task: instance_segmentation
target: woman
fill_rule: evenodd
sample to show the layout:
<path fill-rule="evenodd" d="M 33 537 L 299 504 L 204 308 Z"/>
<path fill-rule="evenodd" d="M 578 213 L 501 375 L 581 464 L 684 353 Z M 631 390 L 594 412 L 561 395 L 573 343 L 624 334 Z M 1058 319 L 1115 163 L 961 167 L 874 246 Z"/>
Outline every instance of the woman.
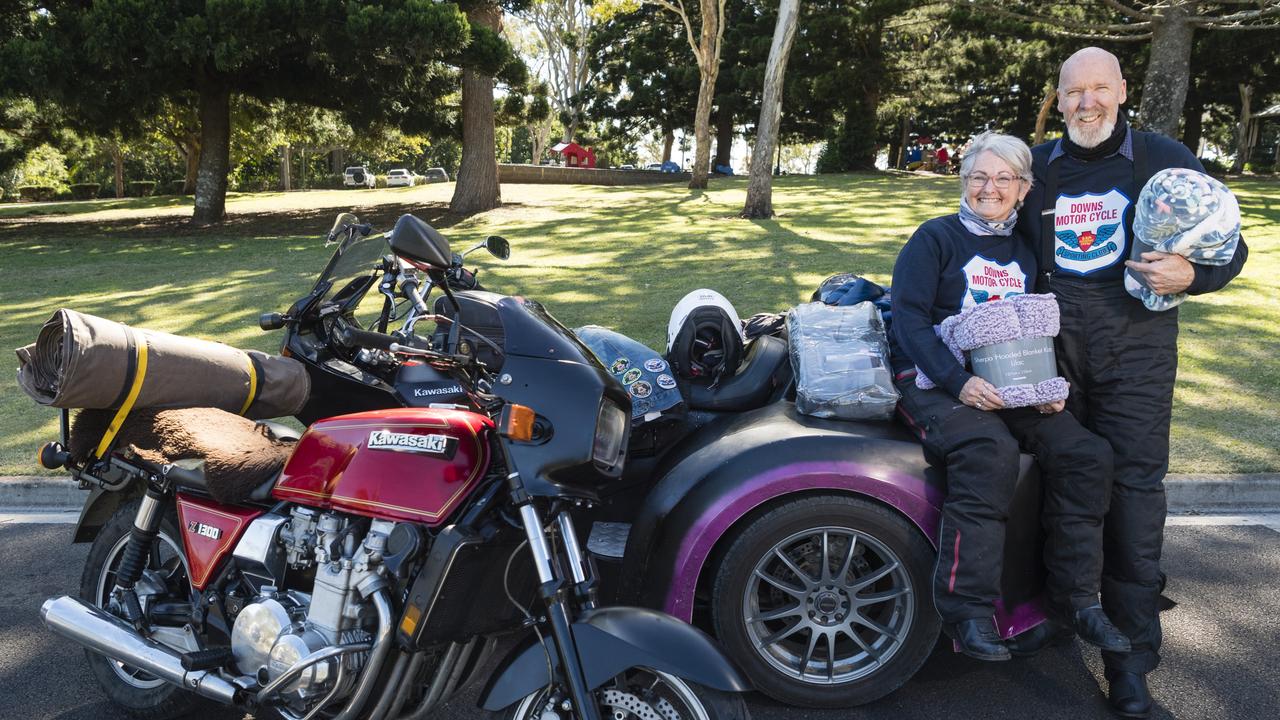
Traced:
<path fill-rule="evenodd" d="M 948 633 L 964 654 L 983 660 L 1007 660 L 1011 653 L 993 624 L 994 604 L 999 595 L 1006 519 L 1018 473 L 1020 449 L 1035 455 L 1042 471 L 1045 492 L 1043 520 L 1048 534 L 1044 556 L 1050 612 L 1090 643 L 1111 651 L 1127 651 L 1130 641 L 1108 620 L 1098 601 L 1101 566 L 1102 520 L 1108 502 L 1112 452 L 1109 443 L 1084 429 L 1064 408 L 1065 400 L 1032 408 L 1005 409 L 997 389 L 962 366 L 935 333 L 934 326 L 972 304 L 1029 291 L 1036 271 L 1033 253 L 1012 235 L 1019 207 L 1031 184 L 1031 154 L 1024 142 L 1007 135 L 985 133 L 976 138 L 961 164 L 960 212 L 928 221 L 920 226 L 901 251 L 893 271 L 891 344 L 896 385 L 903 395 L 897 411 L 921 439 L 931 463 L 945 465 L 948 489 L 939 532 L 939 559 L 934 572 L 934 603 Z M 927 390 L 916 387 L 917 367 L 938 386 Z M 983 278 L 999 278 L 997 294 Z"/>

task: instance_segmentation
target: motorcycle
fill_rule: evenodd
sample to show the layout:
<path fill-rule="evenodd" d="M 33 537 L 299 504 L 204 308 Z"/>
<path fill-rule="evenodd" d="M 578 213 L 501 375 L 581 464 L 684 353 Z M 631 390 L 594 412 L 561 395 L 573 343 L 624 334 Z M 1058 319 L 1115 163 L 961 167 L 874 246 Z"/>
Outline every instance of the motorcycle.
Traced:
<path fill-rule="evenodd" d="M 655 609 L 708 631 L 724 645 L 754 688 L 782 702 L 806 707 L 846 707 L 869 703 L 897 690 L 921 667 L 936 644 L 941 626 L 929 598 L 945 478 L 926 458 L 918 441 L 897 423 L 826 420 L 797 413 L 786 341 L 764 335 L 749 342 L 739 367 L 713 386 L 684 387 L 687 414 L 633 425 L 624 442 L 626 460 L 617 478 L 567 510 L 586 536 L 580 547 L 592 564 L 601 601 Z M 590 355 L 571 333 L 560 328 L 554 343 L 527 333 L 529 302 L 485 290 L 464 264 L 467 254 L 484 248 L 501 260 L 510 256 L 510 243 L 497 235 L 447 258 L 447 269 L 424 280 L 442 291 L 430 309 L 411 299 L 424 286 L 416 268 L 387 253 L 385 241 L 352 215 L 342 215 L 328 237 L 337 247 L 313 288 L 282 313 L 265 313 L 258 324 L 265 330 L 284 330 L 281 352 L 304 363 L 313 389 L 297 418 L 312 428 L 333 415 L 471 402 L 468 391 L 452 374 L 390 347 L 450 348 L 485 365 L 507 397 L 537 410 L 534 425 L 539 439 L 556 438 L 580 421 L 572 411 L 559 409 L 569 385 L 548 384 L 526 358 L 536 351 L 574 358 Z M 1032 457 L 1024 456 L 1006 535 L 1003 596 L 995 620 L 1005 638 L 1029 631 L 1043 621 L 1039 474 Z M 121 501 L 119 492 L 90 497 L 75 537 L 87 542 Z M 519 648 L 506 662 L 544 662 L 536 647 Z M 603 378 L 624 394 L 618 374 L 606 369 Z M 420 336 L 418 323 L 436 323 Z"/>
<path fill-rule="evenodd" d="M 449 390 L 413 396 L 433 401 L 416 407 L 387 405 L 328 414 L 330 385 L 315 385 L 305 435 L 267 422 L 265 431 L 293 447 L 279 473 L 234 505 L 213 501 L 205 468 L 199 461 L 154 462 L 120 448 L 78 465 L 69 455 L 65 413 L 62 440 L 42 450 L 42 464 L 65 468 L 93 491 L 77 529 L 77 541 L 93 539 L 78 598 L 61 595 L 42 604 L 42 619 L 51 630 L 84 646 L 92 672 L 112 702 L 146 718 L 177 718 L 203 699 L 289 720 L 425 718 L 486 666 L 500 638 L 517 632 L 529 635 L 486 681 L 479 705 L 518 720 L 637 718 L 728 720 L 749 717 L 740 695 L 749 685 L 708 635 L 661 612 L 601 603 L 595 563 L 582 546 L 574 514 L 589 511 L 623 474 L 630 427 L 630 398 L 578 341 L 536 302 L 511 296 L 494 300 L 508 331 L 500 370 L 461 335 L 464 326 L 453 286 L 468 281 L 443 235 L 408 214 L 384 237 L 342 215 L 329 236 L 341 244 L 315 289 L 284 315 L 263 318 L 262 325 L 290 324 L 297 332 L 288 350 L 382 393 L 390 368 L 418 373 L 417 390 L 444 382 Z M 381 323 L 359 326 L 353 321 L 368 289 L 382 280 Z M 441 331 L 431 339 L 416 336 L 413 325 L 424 318 L 436 321 Z M 453 315 L 431 313 L 425 300 L 436 287 Z M 387 334 L 387 322 L 399 314 L 406 326 Z"/>

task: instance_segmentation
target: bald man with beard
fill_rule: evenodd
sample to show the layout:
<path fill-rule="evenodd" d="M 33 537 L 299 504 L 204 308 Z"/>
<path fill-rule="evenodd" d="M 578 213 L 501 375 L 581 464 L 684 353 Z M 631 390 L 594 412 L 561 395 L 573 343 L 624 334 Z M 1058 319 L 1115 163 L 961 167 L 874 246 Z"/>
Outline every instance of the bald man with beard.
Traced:
<path fill-rule="evenodd" d="M 1123 274 L 1126 266 L 1141 274 L 1156 294 L 1201 294 L 1219 290 L 1240 272 L 1249 252 L 1242 239 L 1230 264 L 1216 267 L 1191 264 L 1182 256 L 1148 252 L 1130 261 L 1134 205 L 1143 186 L 1156 171 L 1177 167 L 1204 170 L 1188 148 L 1165 136 L 1131 129 L 1120 109 L 1126 100 L 1126 85 L 1116 56 L 1092 46 L 1076 52 L 1062 65 L 1057 90 L 1058 106 L 1067 127 L 1067 136 L 1032 148 L 1034 183 L 1018 221 L 1018 232 L 1031 244 L 1040 268 L 1036 291 L 1056 294 L 1063 324 L 1055 345 L 1061 373 L 1072 385 L 1067 408 L 1084 426 L 1113 446 L 1114 458 L 1110 503 L 1104 522 L 1104 551 L 1101 600 L 1106 613 L 1133 643 L 1130 653 L 1103 652 L 1110 707 L 1121 717 L 1146 718 L 1153 707 L 1145 676 L 1158 666 L 1161 635 L 1158 610 L 1165 579 L 1159 565 L 1167 507 L 1163 480 L 1168 468 L 1169 429 L 1177 364 L 1178 309 L 1155 313 L 1124 291 Z"/>

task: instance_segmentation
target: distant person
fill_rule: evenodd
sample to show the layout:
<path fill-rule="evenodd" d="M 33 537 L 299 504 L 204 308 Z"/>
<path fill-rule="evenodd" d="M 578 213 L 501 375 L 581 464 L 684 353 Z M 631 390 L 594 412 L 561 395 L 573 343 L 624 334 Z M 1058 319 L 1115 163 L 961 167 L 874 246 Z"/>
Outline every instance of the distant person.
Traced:
<path fill-rule="evenodd" d="M 948 171 L 950 163 L 950 156 L 945 145 L 939 142 L 936 152 L 936 158 L 937 170 L 944 173 Z"/>
<path fill-rule="evenodd" d="M 1125 291 L 1123 276 L 1126 266 L 1140 275 L 1157 295 L 1218 291 L 1240 272 L 1249 252 L 1242 238 L 1230 263 L 1222 266 L 1191 265 L 1185 257 L 1147 251 L 1138 262 L 1130 259 L 1135 201 L 1150 176 L 1163 169 L 1180 167 L 1203 171 L 1202 165 L 1183 144 L 1162 135 L 1131 130 L 1120 107 L 1126 100 L 1126 83 L 1116 56 L 1093 46 L 1076 52 L 1061 65 L 1056 97 L 1068 131 L 1064 138 L 1039 145 L 1033 150 L 1035 182 L 1017 226 L 1039 263 L 1038 291 L 1055 293 L 1061 309 L 1061 329 L 1056 345 L 1060 374 L 1071 383 L 1068 411 L 1114 447 L 1115 463 L 1110 508 L 1105 519 L 1102 605 L 1133 644 L 1130 651 L 1103 651 L 1110 707 L 1121 717 L 1146 718 L 1154 705 L 1145 678 L 1160 662 L 1161 631 L 1158 610 L 1165 581 L 1160 562 L 1167 503 L 1163 482 L 1168 468 L 1169 431 L 1177 361 L 1178 311 L 1153 312 Z"/>
<path fill-rule="evenodd" d="M 1044 478 L 1045 561 L 1050 612 L 1077 631 L 1086 641 L 1115 651 L 1128 650 L 1130 641 L 1109 621 L 1098 601 L 1103 519 L 1112 459 L 1107 442 L 1082 427 L 1060 402 L 1007 410 L 997 388 L 960 365 L 934 329 L 945 319 L 994 296 L 982 279 L 1000 277 L 1001 296 L 1028 293 L 1036 275 L 1034 253 L 1013 234 L 1019 208 L 1031 184 L 1031 154 L 1024 142 L 1008 135 L 985 133 L 975 139 L 962 167 L 960 212 L 930 220 L 919 227 L 900 252 L 893 270 L 891 353 L 895 383 L 901 394 L 897 414 L 919 437 L 931 462 L 945 466 L 947 490 L 939 532 L 939 556 L 932 582 L 934 604 L 948 634 L 965 655 L 986 661 L 1008 660 L 1011 652 L 994 625 L 995 604 L 1000 595 L 1006 520 L 1019 472 L 1020 449 L 1035 455 Z M 924 390 L 916 378 L 922 371 L 937 387 Z"/>

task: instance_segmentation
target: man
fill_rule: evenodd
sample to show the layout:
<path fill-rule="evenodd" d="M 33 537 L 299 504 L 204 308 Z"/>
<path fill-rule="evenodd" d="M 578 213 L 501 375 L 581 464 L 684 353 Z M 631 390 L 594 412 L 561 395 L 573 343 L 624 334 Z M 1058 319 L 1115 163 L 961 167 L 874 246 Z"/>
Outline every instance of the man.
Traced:
<path fill-rule="evenodd" d="M 1230 264 L 1219 267 L 1193 265 L 1181 256 L 1149 252 L 1130 262 L 1134 202 L 1151 174 L 1174 166 L 1204 171 L 1195 156 L 1179 143 L 1161 135 L 1131 130 L 1119 108 L 1126 102 L 1126 85 L 1116 56 L 1099 48 L 1086 48 L 1073 54 L 1061 67 L 1057 95 L 1068 136 L 1033 148 L 1034 183 L 1017 227 L 1039 256 L 1038 292 L 1055 292 L 1060 305 L 1062 326 L 1056 349 L 1061 372 L 1073 388 L 1066 407 L 1088 428 L 1114 446 L 1114 469 L 1109 511 L 1105 519 L 1102 600 L 1105 611 L 1133 643 L 1130 653 L 1103 652 L 1110 706 L 1122 717 L 1146 718 L 1153 704 L 1144 677 L 1158 665 L 1161 636 L 1158 609 L 1164 578 L 1159 566 L 1167 505 L 1162 481 L 1167 471 L 1169 427 L 1177 359 L 1177 309 L 1154 313 L 1126 293 L 1122 279 L 1126 266 L 1140 274 L 1157 294 L 1202 294 L 1220 289 L 1238 274 L 1248 254 L 1242 239 Z"/>

